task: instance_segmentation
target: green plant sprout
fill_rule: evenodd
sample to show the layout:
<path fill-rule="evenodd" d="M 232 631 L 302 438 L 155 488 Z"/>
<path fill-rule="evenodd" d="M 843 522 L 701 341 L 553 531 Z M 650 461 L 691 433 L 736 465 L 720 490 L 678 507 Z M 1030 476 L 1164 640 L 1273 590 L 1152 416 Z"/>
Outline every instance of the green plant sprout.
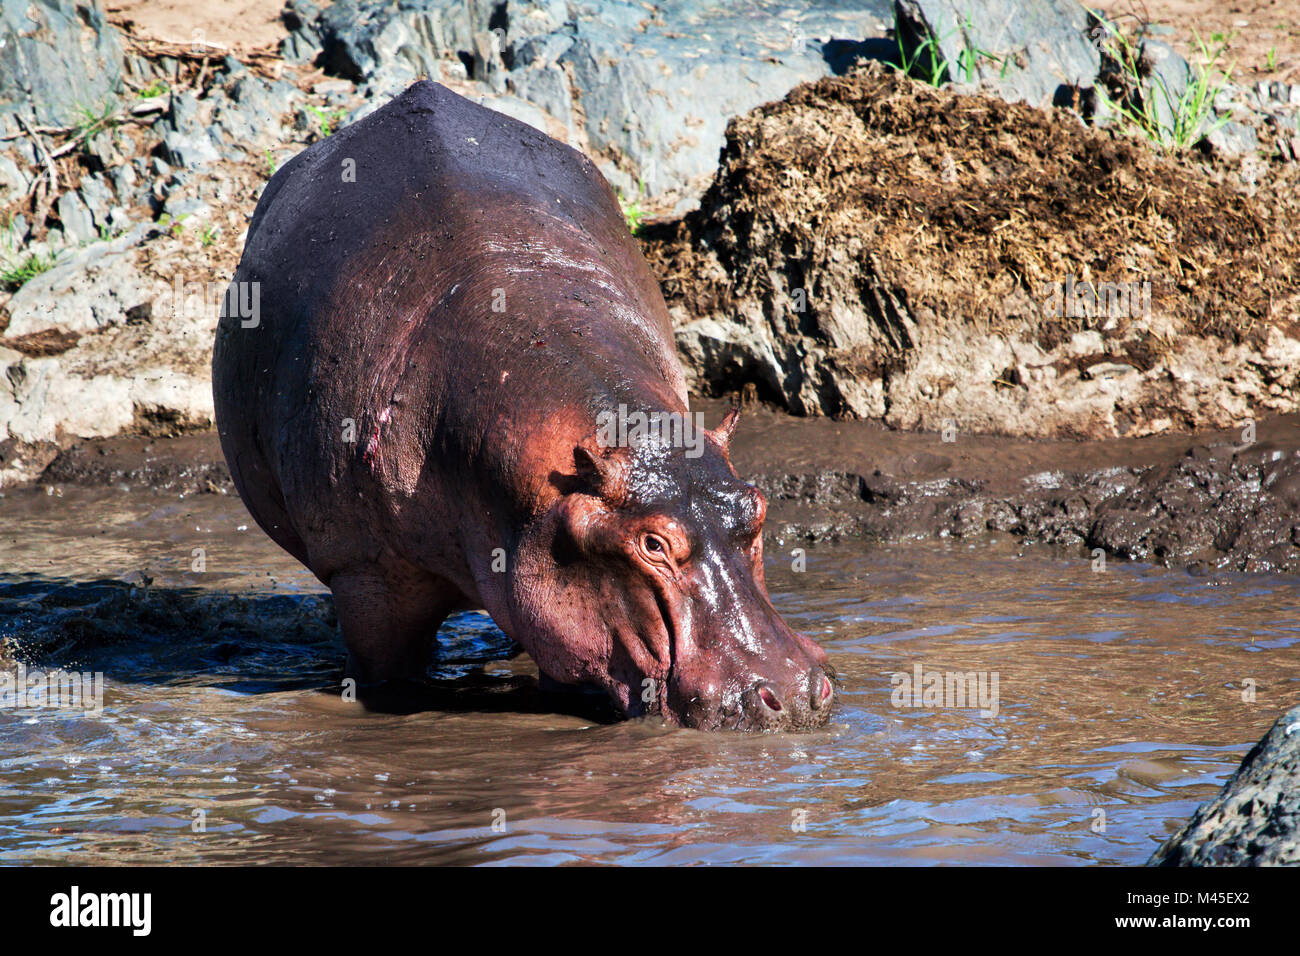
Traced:
<path fill-rule="evenodd" d="M 1213 49 L 1193 30 L 1201 64 L 1190 68 L 1191 77 L 1182 93 L 1175 93 L 1163 77 L 1154 75 L 1151 95 L 1142 97 L 1139 105 L 1114 100 L 1098 87 L 1099 99 L 1118 116 L 1123 125 L 1141 134 L 1155 144 L 1171 152 L 1190 147 L 1227 123 L 1230 117 L 1222 116 L 1211 119 L 1215 99 L 1224 87 L 1233 70 L 1233 64 L 1220 68 L 1220 62 L 1231 36 L 1219 40 Z M 1105 27 L 1109 49 L 1131 89 L 1141 89 L 1141 46 L 1124 36 L 1109 22 L 1094 14 Z M 1167 119 L 1161 117 L 1157 107 L 1162 101 L 1169 114 Z"/>
<path fill-rule="evenodd" d="M 626 198 L 620 190 L 618 196 L 621 209 L 630 232 L 635 236 L 639 234 L 643 224 L 645 212 L 641 205 L 641 200 L 646 194 L 646 185 L 644 179 L 638 179 L 638 195 L 630 199 Z"/>

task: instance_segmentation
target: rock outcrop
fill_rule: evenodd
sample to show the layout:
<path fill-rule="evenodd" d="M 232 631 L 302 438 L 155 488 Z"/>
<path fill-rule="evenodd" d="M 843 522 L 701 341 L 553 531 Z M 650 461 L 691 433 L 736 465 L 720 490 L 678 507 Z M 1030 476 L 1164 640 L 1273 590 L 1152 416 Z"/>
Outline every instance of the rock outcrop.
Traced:
<path fill-rule="evenodd" d="M 22 111 L 38 125 L 61 125 L 75 122 L 87 112 L 95 115 L 120 91 L 123 53 L 119 37 L 106 21 L 98 0 L 0 0 L 0 114 Z"/>
<path fill-rule="evenodd" d="M 798 83 L 845 71 L 854 61 L 895 52 L 884 36 L 894 17 L 890 0 L 844 0 L 793 5 L 762 0 L 664 0 L 651 6 L 632 0 L 568 3 L 563 0 L 408 0 L 400 4 L 342 0 L 323 8 L 295 0 L 289 17 L 295 28 L 285 44 L 286 54 L 315 61 L 330 72 L 357 82 L 368 97 L 382 101 L 418 78 L 477 81 L 496 108 L 588 150 L 611 182 L 631 196 L 641 191 L 666 203 L 691 206 L 713 173 L 728 118 L 784 95 Z"/>
<path fill-rule="evenodd" d="M 896 24 L 901 46 L 914 72 L 937 74 L 943 81 L 990 86 L 1009 99 L 1022 99 L 1035 106 L 1069 105 L 1078 89 L 1092 87 L 1101 66 L 1101 56 L 1090 36 L 1089 12 L 1074 0 L 1047 0 L 1028 4 L 1012 0 L 984 0 L 978 4 L 963 0 L 895 0 Z"/>
<path fill-rule="evenodd" d="M 1263 739 L 1253 747 L 1218 796 L 1198 809 L 1191 819 L 1158 849 L 1147 865 L 1166 866 L 1239 866 L 1300 865 L 1300 706 L 1281 716 Z"/>

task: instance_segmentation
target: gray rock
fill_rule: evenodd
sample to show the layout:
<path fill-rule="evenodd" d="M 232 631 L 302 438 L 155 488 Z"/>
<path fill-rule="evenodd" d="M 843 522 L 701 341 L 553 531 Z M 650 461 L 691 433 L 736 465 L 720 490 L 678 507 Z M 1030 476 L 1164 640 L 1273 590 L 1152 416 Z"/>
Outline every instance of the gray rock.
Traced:
<path fill-rule="evenodd" d="M 128 230 L 131 226 L 131 220 L 126 208 L 120 205 L 114 205 L 108 210 L 107 227 L 110 236 L 118 236 Z"/>
<path fill-rule="evenodd" d="M 123 60 L 122 46 L 117 31 L 107 23 L 97 0 L 0 0 L 0 113 L 29 107 L 40 124 L 63 125 L 73 123 L 82 109 L 97 110 L 120 91 Z"/>
<path fill-rule="evenodd" d="M 1192 79 L 1191 66 L 1170 45 L 1159 41 L 1145 40 L 1142 47 L 1142 58 L 1148 72 L 1143 85 L 1143 96 L 1148 98 L 1162 130 L 1172 131 L 1175 123 L 1175 113 L 1185 96 Z"/>
<path fill-rule="evenodd" d="M 1225 155 L 1234 156 L 1255 151 L 1258 147 L 1258 136 L 1254 127 L 1235 121 L 1230 121 L 1211 130 L 1206 138 L 1212 149 Z"/>
<path fill-rule="evenodd" d="M 600 168 L 624 192 L 635 192 L 643 180 L 649 196 L 675 192 L 694 194 L 715 168 L 729 118 L 781 97 L 796 85 L 839 71 L 855 52 L 866 55 L 865 37 L 882 35 L 892 16 L 888 5 L 877 0 L 859 3 L 816 3 L 796 12 L 779 4 L 722 2 L 691 3 L 676 0 L 659 5 L 655 18 L 647 20 L 639 3 L 610 2 L 579 9 L 572 32 L 574 40 L 557 61 L 572 78 L 575 100 L 585 115 L 585 134 L 594 154 L 611 157 Z"/>
<path fill-rule="evenodd" d="M 192 132 L 182 132 L 178 130 L 168 130 L 163 137 L 162 150 L 164 156 L 170 164 L 183 168 L 192 168 L 201 166 L 219 159 L 220 155 L 210 136 L 200 127 Z"/>
<path fill-rule="evenodd" d="M 158 75 L 151 61 L 138 55 L 128 53 L 124 59 L 124 73 L 129 76 L 143 83 L 147 82 Z"/>
<path fill-rule="evenodd" d="M 132 233 L 110 242 L 97 242 L 64 255 L 53 268 L 31 279 L 15 292 L 6 305 L 10 320 L 0 342 L 49 331 L 76 333 L 93 332 L 125 321 L 126 312 L 140 301 L 140 283 L 132 269 L 124 270 L 123 265 L 134 261 L 134 247 L 143 236 L 143 226 Z"/>
<path fill-rule="evenodd" d="M 1247 866 L 1300 864 L 1300 707 L 1295 707 L 1278 719 L 1266 736 L 1249 752 L 1219 795 L 1196 811 L 1191 820 L 1165 842 L 1150 859 L 1149 866 Z"/>
<path fill-rule="evenodd" d="M 131 114 L 136 117 L 147 117 L 167 110 L 170 101 L 170 97 L 152 96 L 132 103 L 130 107 Z"/>
<path fill-rule="evenodd" d="M 496 93 L 503 93 L 506 88 L 505 74 L 506 70 L 502 55 L 502 33 L 498 31 L 480 31 L 473 36 L 473 50 L 471 74 L 477 79 L 485 83 Z"/>
<path fill-rule="evenodd" d="M 320 7 L 309 0 L 288 0 L 281 12 L 281 20 L 290 34 L 281 42 L 280 49 L 281 56 L 286 60 L 293 63 L 312 62 L 322 51 L 322 40 L 314 24 L 320 15 Z"/>
<path fill-rule="evenodd" d="M 17 153 L 18 159 L 28 167 L 32 167 L 36 165 L 38 160 L 34 144 L 29 138 L 14 140 L 10 147 Z"/>
<path fill-rule="evenodd" d="M 1191 65 L 1167 43 L 1147 38 L 1142 40 L 1139 65 L 1140 85 L 1134 89 L 1131 79 L 1110 56 L 1104 57 L 1099 80 L 1114 89 L 1124 89 L 1123 98 L 1128 108 L 1139 115 L 1151 117 L 1160 136 L 1166 142 L 1191 145 L 1205 138 L 1214 150 L 1227 155 L 1238 155 L 1257 148 L 1257 135 L 1249 125 L 1235 121 L 1223 122 L 1214 114 L 1236 111 L 1250 94 L 1226 82 L 1217 92 L 1195 128 L 1189 124 L 1193 119 L 1194 97 L 1190 95 L 1196 75 Z M 1113 119 L 1104 103 L 1100 103 L 1092 119 L 1099 126 Z"/>
<path fill-rule="evenodd" d="M 211 207 L 205 202 L 196 198 L 184 198 L 176 199 L 169 197 L 168 201 L 164 204 L 163 211 L 171 216 L 173 221 L 184 222 L 189 219 L 206 220 L 211 219 L 212 213 Z"/>
<path fill-rule="evenodd" d="M 112 191 L 101 177 L 95 176 L 84 176 L 79 189 L 80 194 L 91 214 L 97 227 L 107 226 L 110 207 L 114 205 L 115 198 Z"/>
<path fill-rule="evenodd" d="M 34 255 L 57 257 L 66 250 L 69 242 L 62 229 L 56 225 L 47 229 L 44 241 L 31 243 L 27 246 L 28 252 Z"/>
<path fill-rule="evenodd" d="M 967 0 L 895 0 L 899 41 L 908 60 L 929 58 L 921 47 L 932 38 L 947 80 L 991 84 L 1004 96 L 1041 106 L 1067 101 L 1074 87 L 1090 87 L 1099 70 L 1102 57 L 1088 38 L 1088 14 L 1075 0 L 988 0 L 974 4 Z"/>
<path fill-rule="evenodd" d="M 561 67 L 553 63 L 542 62 L 527 69 L 517 69 L 507 77 L 507 89 L 518 98 L 532 103 L 557 120 L 567 129 L 573 129 L 574 123 L 573 98 L 568 79 Z"/>
<path fill-rule="evenodd" d="M 282 116 L 289 111 L 300 94 L 296 88 L 282 80 L 270 83 L 255 75 L 247 72 L 237 75 L 226 84 L 225 91 L 214 91 L 209 97 L 212 107 L 212 138 L 219 143 L 222 154 L 231 159 L 239 159 L 249 154 L 261 153 L 263 149 L 277 143 Z"/>
<path fill-rule="evenodd" d="M 165 118 L 166 127 L 172 130 L 187 131 L 200 123 L 200 107 L 198 99 L 193 92 L 185 91 L 171 96 L 168 113 Z"/>
<path fill-rule="evenodd" d="M 98 160 L 102 168 L 106 168 L 114 165 L 121 161 L 122 157 L 115 143 L 113 133 L 109 131 L 103 131 L 89 138 L 86 144 L 86 151 Z"/>
<path fill-rule="evenodd" d="M 15 199 L 25 195 L 31 183 L 31 177 L 21 168 L 14 161 L 10 156 L 0 153 L 0 206 L 6 205 Z"/>
<path fill-rule="evenodd" d="M 90 241 L 98 237 L 93 216 L 78 192 L 69 190 L 62 195 L 55 204 L 67 241 L 77 243 Z"/>
<path fill-rule="evenodd" d="M 644 179 L 648 194 L 697 196 L 713 172 L 728 118 L 769 100 L 779 98 L 800 82 L 843 71 L 855 57 L 878 54 L 893 13 L 889 0 L 822 0 L 797 8 L 771 0 L 663 0 L 651 9 L 636 0 L 566 3 L 561 0 L 403 0 L 395 5 L 370 0 L 338 0 L 312 19 L 304 4 L 296 8 L 303 43 L 321 43 L 320 63 L 329 72 L 358 82 L 373 101 L 394 94 L 419 77 L 480 82 L 485 94 L 501 94 L 491 106 L 586 148 L 617 187 L 634 192 Z M 353 120 L 374 107 L 370 104 L 354 113 Z"/>
<path fill-rule="evenodd" d="M 375 82 L 382 87 L 403 85 L 420 76 L 439 77 L 441 60 L 469 63 L 472 59 L 473 33 L 486 29 L 490 14 L 487 4 L 473 0 L 405 0 L 391 5 L 370 0 L 340 0 L 319 11 L 316 17 L 290 36 L 320 45 L 317 61 L 329 73 L 362 84 Z"/>
<path fill-rule="evenodd" d="M 125 197 L 132 195 L 139 181 L 139 178 L 132 164 L 125 163 L 108 172 L 118 195 Z"/>
<path fill-rule="evenodd" d="M 477 32 L 489 29 L 493 5 L 482 0 L 405 0 L 397 4 L 370 2 L 363 0 L 341 0 L 326 7 L 309 25 L 291 35 L 310 45 L 314 36 L 321 48 L 320 61 L 328 72 L 360 82 L 372 79 L 385 72 L 397 70 L 412 81 L 422 73 L 432 76 L 439 75 L 438 60 L 462 54 L 472 57 L 472 37 Z"/>
<path fill-rule="evenodd" d="M 29 237 L 30 228 L 26 217 L 21 214 L 15 214 L 6 223 L 0 223 L 0 251 L 7 249 L 15 252 L 25 241 Z"/>

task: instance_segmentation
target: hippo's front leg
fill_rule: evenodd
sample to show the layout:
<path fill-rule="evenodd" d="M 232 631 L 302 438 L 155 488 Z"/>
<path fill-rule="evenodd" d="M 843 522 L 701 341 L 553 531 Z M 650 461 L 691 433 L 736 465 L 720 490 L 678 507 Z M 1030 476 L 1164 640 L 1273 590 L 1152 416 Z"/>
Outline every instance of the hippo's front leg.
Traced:
<path fill-rule="evenodd" d="M 426 673 L 438 629 L 447 616 L 464 602 L 457 589 L 444 580 L 414 567 L 366 565 L 342 570 L 332 575 L 328 583 L 333 595 L 343 637 L 349 652 L 347 674 L 363 684 L 395 679 L 418 679 Z"/>

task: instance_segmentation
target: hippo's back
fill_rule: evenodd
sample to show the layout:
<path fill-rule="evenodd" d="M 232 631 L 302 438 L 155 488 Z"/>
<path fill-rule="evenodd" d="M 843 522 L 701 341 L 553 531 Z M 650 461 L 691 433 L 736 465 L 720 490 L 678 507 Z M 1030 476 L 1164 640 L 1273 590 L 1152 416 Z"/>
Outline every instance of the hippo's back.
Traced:
<path fill-rule="evenodd" d="M 475 221 L 474 210 L 510 196 L 519 208 L 556 205 L 595 241 L 626 240 L 616 199 L 596 167 L 581 153 L 512 118 L 483 107 L 432 82 L 420 81 L 377 111 L 297 155 L 275 174 L 257 205 L 240 265 L 332 275 L 340 263 L 363 249 L 392 222 L 417 211 L 454 221 Z"/>

